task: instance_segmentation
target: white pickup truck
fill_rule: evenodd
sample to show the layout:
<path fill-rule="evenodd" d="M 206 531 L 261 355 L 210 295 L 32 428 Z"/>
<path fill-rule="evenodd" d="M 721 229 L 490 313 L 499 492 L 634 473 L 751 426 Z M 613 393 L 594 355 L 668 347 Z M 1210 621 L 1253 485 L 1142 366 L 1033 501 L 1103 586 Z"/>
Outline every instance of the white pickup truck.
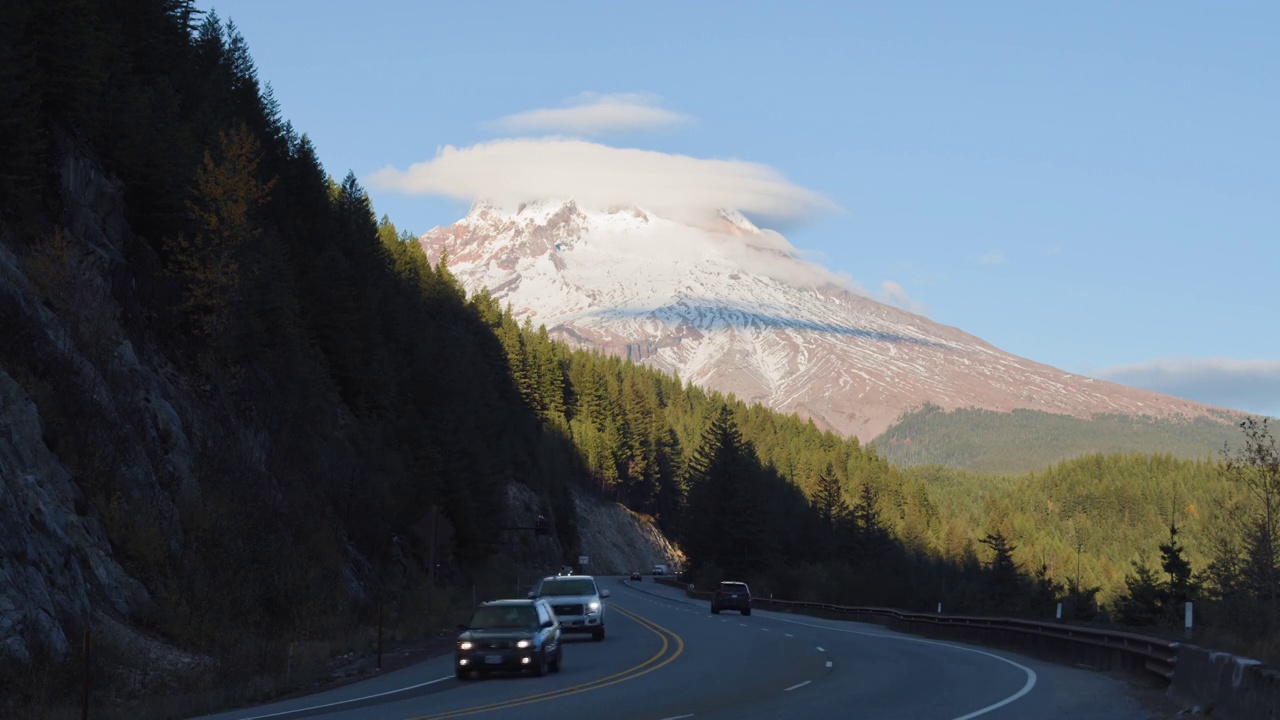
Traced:
<path fill-rule="evenodd" d="M 668 571 L 668 566 L 665 564 L 655 564 L 652 570 L 652 574 L 655 576 L 666 575 Z"/>

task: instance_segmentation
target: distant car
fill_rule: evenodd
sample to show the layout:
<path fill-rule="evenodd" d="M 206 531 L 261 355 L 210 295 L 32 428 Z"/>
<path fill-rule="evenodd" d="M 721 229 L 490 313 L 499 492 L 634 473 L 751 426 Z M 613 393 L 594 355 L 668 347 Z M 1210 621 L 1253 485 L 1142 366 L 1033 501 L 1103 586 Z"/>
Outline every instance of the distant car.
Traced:
<path fill-rule="evenodd" d="M 718 614 L 721 610 L 728 609 L 737 610 L 743 615 L 749 616 L 751 612 L 751 596 L 749 588 L 745 583 L 739 582 L 727 581 L 720 583 L 712 598 L 710 608 L 712 614 Z"/>
<path fill-rule="evenodd" d="M 667 565 L 663 564 L 656 564 L 653 567 L 652 574 L 656 576 L 667 575 Z"/>
<path fill-rule="evenodd" d="M 549 603 L 538 599 L 505 599 L 482 603 L 474 612 L 467 626 L 462 626 L 455 650 L 455 675 L 460 680 L 469 680 L 473 673 L 485 675 L 492 671 L 530 671 L 536 676 L 560 671 L 562 664 L 561 625 Z"/>
<path fill-rule="evenodd" d="M 642 574 L 638 571 L 633 571 L 630 576 L 630 580 L 640 582 L 638 581 L 642 581 Z"/>
<path fill-rule="evenodd" d="M 543 578 L 535 589 L 529 593 L 529 597 L 546 600 L 559 620 L 561 631 L 565 633 L 590 633 L 595 641 L 604 640 L 606 631 L 606 607 L 602 600 L 610 596 L 610 590 L 599 588 L 594 577 L 589 575 L 576 575 L 569 577 L 556 576 Z"/>
<path fill-rule="evenodd" d="M 573 575 L 573 568 L 569 566 L 562 566 L 558 574 L 558 575 L 563 576 L 569 576 Z"/>

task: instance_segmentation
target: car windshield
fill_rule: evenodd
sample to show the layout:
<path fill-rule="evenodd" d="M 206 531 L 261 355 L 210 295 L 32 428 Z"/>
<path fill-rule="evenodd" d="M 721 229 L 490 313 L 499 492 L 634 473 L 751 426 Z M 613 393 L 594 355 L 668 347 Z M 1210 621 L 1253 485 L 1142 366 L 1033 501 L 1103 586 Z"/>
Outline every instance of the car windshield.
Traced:
<path fill-rule="evenodd" d="M 746 585 L 742 583 L 730 582 L 722 582 L 720 588 L 721 590 L 727 592 L 734 592 L 745 593 L 749 591 Z"/>
<path fill-rule="evenodd" d="M 538 627 L 538 620 L 536 610 L 531 606 L 488 606 L 478 608 L 472 616 L 470 628 L 475 629 L 529 629 Z"/>
<path fill-rule="evenodd" d="M 570 579 L 566 578 L 546 581 L 542 584 L 540 594 L 546 596 L 563 596 L 596 595 L 595 583 L 590 579 L 582 579 L 578 578 Z"/>

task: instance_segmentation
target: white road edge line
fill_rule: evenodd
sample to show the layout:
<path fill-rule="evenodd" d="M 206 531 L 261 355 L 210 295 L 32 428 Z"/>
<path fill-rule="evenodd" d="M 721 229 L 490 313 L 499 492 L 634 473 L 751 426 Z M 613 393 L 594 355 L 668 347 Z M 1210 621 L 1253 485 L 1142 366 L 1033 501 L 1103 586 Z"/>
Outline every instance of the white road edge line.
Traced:
<path fill-rule="evenodd" d="M 816 648 L 818 652 L 825 652 L 825 650 L 823 647 L 819 646 L 816 647 Z"/>
<path fill-rule="evenodd" d="M 787 688 L 783 691 L 786 692 L 791 691 L 805 686 L 811 683 L 813 681 L 807 680 Z"/>
<path fill-rule="evenodd" d="M 418 684 L 371 695 L 315 706 L 282 711 L 270 714 L 247 717 L 239 720 L 258 720 L 326 708 L 349 704 L 375 698 L 407 691 L 435 684 L 455 677 L 451 675 Z"/>
<path fill-rule="evenodd" d="M 833 665 L 833 661 L 826 661 L 826 666 L 827 668 L 831 668 Z"/>
<path fill-rule="evenodd" d="M 672 716 L 668 718 L 664 718 L 663 720 L 681 720 L 695 716 L 692 714 L 683 714 L 685 715 Z"/>
<path fill-rule="evenodd" d="M 796 621 L 783 618 L 771 617 L 772 620 L 830 631 L 933 645 L 939 646 L 986 656 L 1014 666 L 1026 673 L 1027 679 L 1023 687 L 1015 693 L 995 703 L 952 720 L 967 720 L 984 715 L 1014 702 L 1029 693 L 1034 687 L 1037 681 L 1037 676 L 1034 670 L 1014 661 L 986 651 L 930 640 L 852 630 Z"/>

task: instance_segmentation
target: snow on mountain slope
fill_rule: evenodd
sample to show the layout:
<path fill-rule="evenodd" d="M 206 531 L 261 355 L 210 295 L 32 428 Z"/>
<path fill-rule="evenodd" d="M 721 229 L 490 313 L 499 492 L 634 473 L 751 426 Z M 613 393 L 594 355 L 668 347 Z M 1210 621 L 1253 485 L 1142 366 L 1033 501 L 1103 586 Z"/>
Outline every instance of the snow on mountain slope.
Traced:
<path fill-rule="evenodd" d="M 460 222 L 425 233 L 419 240 L 433 264 L 447 251 L 449 267 L 470 294 L 486 287 L 499 300 L 567 342 L 628 356 L 697 384 L 813 420 L 821 427 L 868 441 L 890 426 L 903 412 L 928 401 L 947 409 L 971 407 L 1000 411 L 1026 408 L 1083 417 L 1102 412 L 1163 417 L 1210 415 L 1213 407 L 1076 375 L 1006 353 L 974 336 L 852 292 L 841 278 L 799 257 L 780 234 L 758 228 L 736 212 L 676 221 L 632 206 L 591 212 L 568 200 L 534 203 L 508 209 L 478 202 Z"/>

